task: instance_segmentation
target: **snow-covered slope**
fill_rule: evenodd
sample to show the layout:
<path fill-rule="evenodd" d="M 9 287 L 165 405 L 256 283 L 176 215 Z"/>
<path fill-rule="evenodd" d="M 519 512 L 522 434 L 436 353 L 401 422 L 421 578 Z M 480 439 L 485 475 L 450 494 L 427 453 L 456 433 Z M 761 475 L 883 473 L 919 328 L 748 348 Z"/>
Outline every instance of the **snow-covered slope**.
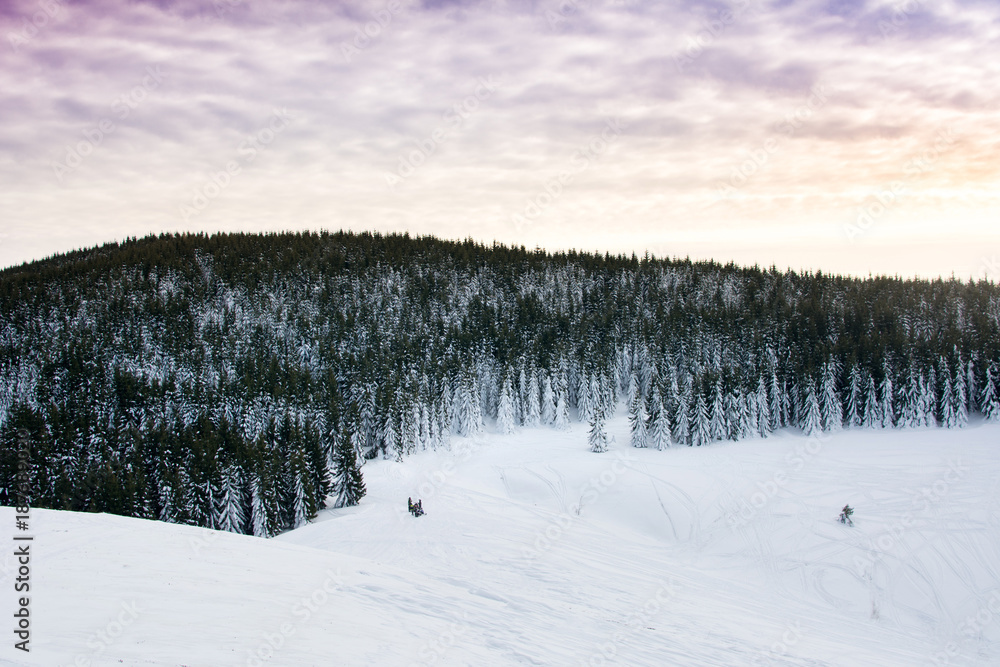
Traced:
<path fill-rule="evenodd" d="M 961 431 L 846 432 L 812 439 L 788 432 L 763 440 L 655 452 L 627 448 L 627 422 L 621 415 L 610 424 L 618 443 L 605 455 L 587 452 L 584 426 L 565 432 L 539 429 L 471 441 L 455 438 L 450 452 L 424 452 L 402 462 L 374 461 L 364 467 L 368 494 L 360 507 L 322 513 L 315 523 L 270 540 L 104 515 L 33 511 L 32 653 L 14 652 L 9 628 L 0 658 L 15 664 L 254 665 L 988 665 L 1000 662 L 1000 426 L 977 425 Z M 0 557 L 6 608 L 13 610 L 14 556 Z M 834 521 L 845 502 L 857 508 L 853 529 Z M 415 519 L 406 512 L 406 497 L 421 498 L 427 515 Z M 13 510 L 3 508 L 0 524 L 13 527 Z"/>

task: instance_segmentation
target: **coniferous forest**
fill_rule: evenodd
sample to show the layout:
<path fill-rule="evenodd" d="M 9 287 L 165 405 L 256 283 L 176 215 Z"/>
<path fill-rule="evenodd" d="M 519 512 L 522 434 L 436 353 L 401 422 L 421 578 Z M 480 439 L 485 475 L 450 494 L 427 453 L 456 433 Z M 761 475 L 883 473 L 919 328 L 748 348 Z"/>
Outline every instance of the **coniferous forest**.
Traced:
<path fill-rule="evenodd" d="M 507 433 L 523 425 L 565 428 L 572 419 L 589 422 L 588 447 L 599 452 L 609 447 L 604 421 L 620 403 L 629 407 L 632 446 L 664 449 L 763 436 L 787 426 L 811 433 L 844 429 L 962 427 L 975 415 L 1000 420 L 1000 290 L 995 283 L 846 277 L 646 257 L 561 253 L 403 235 L 291 234 L 161 235 L 64 255 L 0 271 L 0 504 L 13 505 L 20 442 L 28 440 L 32 507 L 108 512 L 265 536 L 300 525 L 325 506 L 355 505 L 365 493 L 361 464 L 376 457 L 397 458 L 490 428 Z"/>

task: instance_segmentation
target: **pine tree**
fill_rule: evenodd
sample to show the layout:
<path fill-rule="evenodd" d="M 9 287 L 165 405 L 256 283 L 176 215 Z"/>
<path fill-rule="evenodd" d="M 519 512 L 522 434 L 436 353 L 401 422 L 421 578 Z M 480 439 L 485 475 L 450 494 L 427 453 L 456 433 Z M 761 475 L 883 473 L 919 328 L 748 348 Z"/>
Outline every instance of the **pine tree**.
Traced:
<path fill-rule="evenodd" d="M 868 429 L 873 429 L 881 424 L 881 416 L 879 413 L 879 406 L 875 386 L 874 379 L 871 374 L 866 373 L 867 387 L 865 392 L 864 409 L 862 420 L 862 427 Z"/>
<path fill-rule="evenodd" d="M 836 378 L 837 368 L 835 362 L 831 361 L 824 365 L 822 389 L 822 403 L 823 429 L 827 431 L 840 431 L 843 426 L 843 408 L 836 388 L 837 382 Z"/>
<path fill-rule="evenodd" d="M 711 441 L 726 439 L 727 431 L 726 420 L 721 380 L 717 380 L 714 387 L 710 414 L 709 431 Z"/>
<path fill-rule="evenodd" d="M 457 413 L 458 431 L 460 435 L 470 437 L 482 431 L 482 414 L 477 389 L 473 381 L 469 380 L 459 388 L 459 401 Z"/>
<path fill-rule="evenodd" d="M 631 446 L 638 448 L 643 448 L 647 447 L 648 434 L 647 431 L 647 423 L 648 415 L 645 408 L 645 400 L 638 394 L 629 407 L 629 418 L 631 430 Z M 657 392 L 654 397 L 654 401 L 660 399 Z"/>
<path fill-rule="evenodd" d="M 851 366 L 849 377 L 849 384 L 847 406 L 847 412 L 845 419 L 850 427 L 855 428 L 862 425 L 863 408 L 862 403 L 861 386 L 862 382 L 857 364 Z"/>
<path fill-rule="evenodd" d="M 498 405 L 497 422 L 497 429 L 502 434 L 510 434 L 514 432 L 515 426 L 513 389 L 509 373 L 503 383 Z"/>
<path fill-rule="evenodd" d="M 554 425 L 558 430 L 565 430 L 570 427 L 568 385 L 564 374 L 560 372 L 555 390 L 556 394 Z"/>
<path fill-rule="evenodd" d="M 673 422 L 673 440 L 679 444 L 691 445 L 691 422 L 690 418 L 691 390 L 690 383 L 686 382 L 683 392 L 679 396 Z"/>
<path fill-rule="evenodd" d="M 712 436 L 709 423 L 708 409 L 704 400 L 703 394 L 699 391 L 697 394 L 697 399 L 694 411 L 694 417 L 691 432 L 691 444 L 697 446 L 708 445 L 712 440 Z"/>
<path fill-rule="evenodd" d="M 605 430 L 605 417 L 602 409 L 597 408 L 592 411 L 590 422 L 590 428 L 588 442 L 592 452 L 600 453 L 608 450 L 608 439 Z"/>
<path fill-rule="evenodd" d="M 805 398 L 803 401 L 803 413 L 801 427 L 806 436 L 810 436 L 820 431 L 822 427 L 822 421 L 821 412 L 818 399 L 812 382 L 809 380 Z"/>
<path fill-rule="evenodd" d="M 770 405 L 769 409 L 771 416 L 771 420 L 769 430 L 772 432 L 784 426 L 783 417 L 784 412 L 783 407 L 782 388 L 778 380 L 776 371 L 772 366 L 770 384 L 771 384 L 770 393 Z"/>
<path fill-rule="evenodd" d="M 879 410 L 880 424 L 882 428 L 893 428 L 895 418 L 894 401 L 894 390 L 891 375 L 891 371 L 887 364 L 883 364 L 883 377 L 880 389 L 880 405 Z"/>
<path fill-rule="evenodd" d="M 765 439 L 769 435 L 772 423 L 772 419 L 769 402 L 764 378 L 761 374 L 758 379 L 756 394 L 756 401 L 758 412 L 757 428 L 759 436 Z"/>
<path fill-rule="evenodd" d="M 746 438 L 749 431 L 749 416 L 747 412 L 747 406 L 741 389 L 737 386 L 734 390 L 726 393 L 724 397 L 726 432 L 726 437 L 734 442 Z"/>
<path fill-rule="evenodd" d="M 421 450 L 426 450 L 433 446 L 433 442 L 430 425 L 430 414 L 427 406 L 424 402 L 419 409 L 419 440 Z"/>
<path fill-rule="evenodd" d="M 533 366 L 528 378 L 527 389 L 523 399 L 524 407 L 524 422 L 526 426 L 533 427 L 538 426 L 541 420 L 540 407 L 540 391 L 537 371 Z"/>
<path fill-rule="evenodd" d="M 946 428 L 956 428 L 959 422 L 957 400 L 952 383 L 951 373 L 943 356 L 940 360 L 940 374 L 943 379 L 943 384 L 940 401 L 941 405 L 941 419 L 942 425 Z"/>
<path fill-rule="evenodd" d="M 967 426 L 969 413 L 968 408 L 967 384 L 964 365 L 960 357 L 956 368 L 955 381 L 956 427 L 963 428 Z"/>
<path fill-rule="evenodd" d="M 383 455 L 384 458 L 395 458 L 400 461 L 402 460 L 402 454 L 403 450 L 399 435 L 396 428 L 396 419 L 391 410 L 386 414 L 382 429 Z M 333 460 L 329 461 L 332 465 Z"/>
<path fill-rule="evenodd" d="M 242 475 L 239 469 L 234 466 L 227 466 L 222 469 L 221 475 L 220 494 L 216 499 L 218 520 L 216 527 L 220 530 L 237 533 L 243 533 L 245 524 L 244 503 L 242 495 Z"/>
<path fill-rule="evenodd" d="M 253 535 L 257 537 L 271 537 L 275 532 L 269 513 L 260 477 L 256 475 L 252 475 L 250 484 L 251 502 L 251 522 Z"/>
<path fill-rule="evenodd" d="M 668 411 L 663 403 L 658 389 L 654 387 L 651 405 L 652 409 L 648 419 L 648 445 L 655 449 L 660 450 L 670 447 L 672 443 L 671 432 L 671 425 Z"/>
<path fill-rule="evenodd" d="M 920 413 L 920 385 L 913 360 L 911 358 L 909 366 L 909 373 L 906 386 L 901 389 L 901 403 L 899 417 L 897 422 L 897 426 L 905 428 L 913 428 L 917 427 L 921 424 L 922 420 Z"/>
<path fill-rule="evenodd" d="M 595 408 L 595 401 L 598 397 L 591 392 L 591 388 L 595 386 L 597 381 L 594 374 L 581 373 L 577 400 L 577 404 L 579 415 L 581 421 L 591 422 Z"/>
<path fill-rule="evenodd" d="M 980 409 L 987 422 L 996 422 L 1000 421 L 1000 396 L 998 393 L 996 385 L 997 379 L 997 369 L 995 364 L 992 363 L 987 367 L 985 380 L 980 401 Z"/>
<path fill-rule="evenodd" d="M 545 425 L 551 425 L 555 423 L 556 411 L 556 401 L 550 377 L 547 373 L 543 378 L 541 392 L 541 410 L 540 415 L 541 423 Z"/>
<path fill-rule="evenodd" d="M 978 401 L 977 380 L 974 360 L 976 355 L 973 355 L 973 358 L 968 361 L 966 367 L 966 389 L 968 397 L 968 412 L 972 413 L 980 408 Z"/>
<path fill-rule="evenodd" d="M 356 452 L 355 446 L 350 441 L 351 437 L 339 438 L 335 456 L 335 463 L 333 473 L 333 494 L 336 498 L 332 507 L 337 508 L 357 505 L 365 494 L 366 490 Z"/>

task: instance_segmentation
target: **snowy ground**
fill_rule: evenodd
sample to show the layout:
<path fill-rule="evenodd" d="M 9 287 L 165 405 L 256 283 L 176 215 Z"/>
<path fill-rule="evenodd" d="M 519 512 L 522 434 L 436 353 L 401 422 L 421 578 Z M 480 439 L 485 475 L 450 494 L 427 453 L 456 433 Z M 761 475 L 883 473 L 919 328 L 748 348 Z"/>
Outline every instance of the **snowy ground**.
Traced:
<path fill-rule="evenodd" d="M 962 431 L 846 432 L 812 440 L 788 431 L 763 440 L 655 452 L 627 448 L 627 421 L 621 415 L 610 425 L 618 443 L 606 455 L 587 452 L 585 426 L 566 432 L 532 428 L 507 437 L 488 435 L 476 442 L 455 438 L 450 452 L 423 452 L 402 463 L 375 461 L 364 468 L 368 494 L 360 507 L 322 513 L 316 522 L 272 541 L 112 516 L 33 511 L 32 652 L 27 659 L 12 648 L 11 627 L 0 651 L 0 663 L 48 665 L 839 665 L 1000 665 L 1000 426 L 975 425 Z M 14 606 L 14 558 L 8 554 L 0 565 L 7 619 Z M 854 528 L 843 526 L 834 519 L 845 502 L 856 508 Z M 427 515 L 415 519 L 406 512 L 406 496 L 421 497 Z M 13 510 L 3 508 L 0 524 L 13 527 Z"/>

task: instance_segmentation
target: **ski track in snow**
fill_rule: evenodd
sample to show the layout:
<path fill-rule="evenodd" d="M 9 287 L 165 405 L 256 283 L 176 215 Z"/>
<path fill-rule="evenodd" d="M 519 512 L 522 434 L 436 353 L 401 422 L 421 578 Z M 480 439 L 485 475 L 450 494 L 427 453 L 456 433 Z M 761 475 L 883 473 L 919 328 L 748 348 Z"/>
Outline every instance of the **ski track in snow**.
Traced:
<path fill-rule="evenodd" d="M 524 429 L 511 436 L 481 435 L 471 456 L 464 450 L 422 452 L 402 462 L 372 461 L 364 469 L 369 494 L 359 507 L 322 512 L 314 523 L 270 540 L 110 516 L 33 510 L 32 654 L 26 659 L 7 642 L 0 654 L 2 664 L 29 665 L 534 665 L 795 665 L 799 666 L 928 665 L 951 644 L 947 665 L 1000 665 L 1000 529 L 998 500 L 1000 426 L 978 424 L 961 431 L 842 432 L 823 440 L 817 452 L 795 460 L 809 440 L 783 431 L 768 439 L 655 452 L 620 445 L 603 455 L 587 451 L 585 424 L 568 430 Z M 124 602 L 141 610 L 106 646 L 96 633 L 112 629 Z M 628 443 L 628 421 L 620 414 L 607 427 L 618 443 Z M 427 514 L 415 519 L 405 510 L 406 497 L 422 498 Z M 857 510 L 853 529 L 834 519 L 847 501 Z M 991 618 L 976 632 L 967 632 L 963 622 L 985 609 Z M 11 570 L 0 581 L 13 603 Z M 954 461 L 961 461 L 957 477 L 944 478 Z M 11 526 L 14 511 L 3 507 L 0 518 Z"/>

